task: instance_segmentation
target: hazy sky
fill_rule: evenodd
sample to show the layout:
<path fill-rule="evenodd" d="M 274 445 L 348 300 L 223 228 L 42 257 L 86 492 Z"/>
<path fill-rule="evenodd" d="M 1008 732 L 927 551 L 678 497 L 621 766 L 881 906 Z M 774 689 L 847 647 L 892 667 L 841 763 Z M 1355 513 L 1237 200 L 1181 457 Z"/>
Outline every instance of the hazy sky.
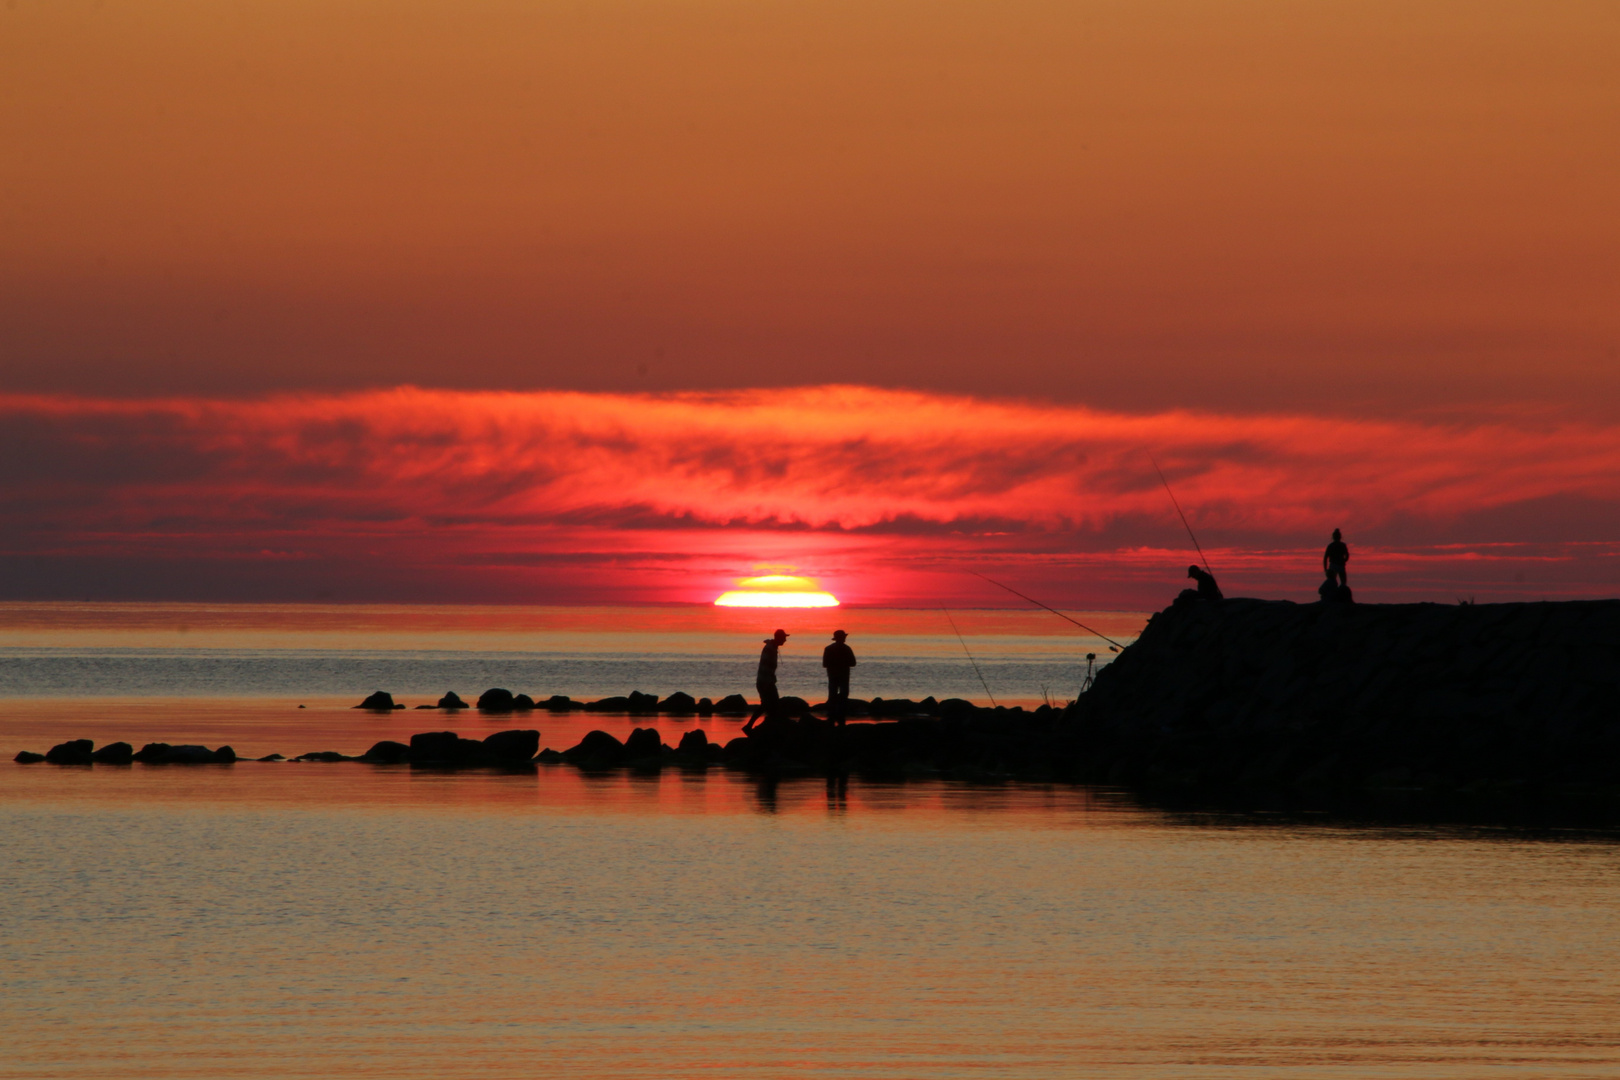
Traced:
<path fill-rule="evenodd" d="M 1620 365 L 1620 5 L 1598 2 L 1159 0 L 761 2 L 757 0 L 237 0 L 10 0 L 0 12 L 0 333 L 4 388 L 127 395 L 420 384 L 463 388 L 682 389 L 836 382 L 1061 399 L 1118 408 L 1391 412 L 1533 398 L 1614 413 Z"/>
<path fill-rule="evenodd" d="M 1601 2 L 1282 2 L 541 0 L 7 0 L 0 13 L 0 595 L 397 599 L 700 599 L 758 566 L 798 566 L 864 602 L 993 602 L 963 569 L 985 566 L 1074 606 L 1158 607 L 1178 587 L 1190 552 L 1147 455 L 1160 457 L 1233 591 L 1312 599 L 1327 531 L 1343 525 L 1356 545 L 1353 581 L 1372 599 L 1614 594 L 1620 583 L 1620 4 Z"/>

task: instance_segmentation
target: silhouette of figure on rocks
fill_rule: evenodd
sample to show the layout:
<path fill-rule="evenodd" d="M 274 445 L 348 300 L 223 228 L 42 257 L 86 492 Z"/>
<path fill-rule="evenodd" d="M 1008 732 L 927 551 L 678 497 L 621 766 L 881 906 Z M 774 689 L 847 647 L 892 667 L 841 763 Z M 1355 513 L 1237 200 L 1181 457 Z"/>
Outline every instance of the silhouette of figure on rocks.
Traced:
<path fill-rule="evenodd" d="M 1328 582 L 1347 587 L 1346 565 L 1349 558 L 1348 546 L 1343 542 L 1341 531 L 1336 528 L 1332 534 L 1332 540 L 1326 547 L 1323 557 L 1323 570 Z"/>
<path fill-rule="evenodd" d="M 844 727 L 846 720 L 849 691 L 850 669 L 858 663 L 852 650 L 846 643 L 847 632 L 841 629 L 833 633 L 833 642 L 825 647 L 822 660 L 828 679 L 827 717 L 836 727 Z"/>
<path fill-rule="evenodd" d="M 760 657 L 756 681 L 756 688 L 760 697 L 760 703 L 741 730 L 746 734 L 752 732 L 757 721 L 763 718 L 769 720 L 774 719 L 780 714 L 780 697 L 776 682 L 778 651 L 789 635 L 785 630 L 778 628 L 771 638 L 765 640 Z"/>
<path fill-rule="evenodd" d="M 1324 602 L 1332 603 L 1336 602 L 1345 603 L 1354 603 L 1352 591 L 1348 585 L 1337 583 L 1333 577 L 1327 577 L 1319 587 L 1318 591 L 1320 599 Z"/>
<path fill-rule="evenodd" d="M 1179 595 L 1178 600 L 1220 600 L 1225 599 L 1213 575 L 1194 564 L 1189 566 L 1187 576 L 1197 582 L 1196 589 L 1186 589 Z"/>

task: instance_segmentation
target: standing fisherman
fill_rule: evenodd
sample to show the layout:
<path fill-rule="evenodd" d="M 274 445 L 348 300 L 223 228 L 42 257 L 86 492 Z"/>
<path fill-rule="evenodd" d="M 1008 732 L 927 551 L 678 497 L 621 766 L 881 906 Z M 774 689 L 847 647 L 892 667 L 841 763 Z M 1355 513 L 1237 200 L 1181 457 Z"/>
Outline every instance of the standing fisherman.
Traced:
<path fill-rule="evenodd" d="M 1323 567 L 1328 585 L 1347 586 L 1346 564 L 1350 556 L 1347 545 L 1342 541 L 1341 530 L 1335 529 L 1332 534 L 1332 540 L 1326 547 L 1323 557 Z"/>
<path fill-rule="evenodd" d="M 789 635 L 785 630 L 778 628 L 771 638 L 765 640 L 760 657 L 756 681 L 756 686 L 761 702 L 742 729 L 745 735 L 750 733 L 760 718 L 773 719 L 779 714 L 780 698 L 776 683 L 778 651 Z"/>
<path fill-rule="evenodd" d="M 833 633 L 833 642 L 825 647 L 822 660 L 828 679 L 828 696 L 827 703 L 828 717 L 838 728 L 845 725 L 849 692 L 850 669 L 858 663 L 852 650 L 845 642 L 848 633 L 840 628 Z"/>

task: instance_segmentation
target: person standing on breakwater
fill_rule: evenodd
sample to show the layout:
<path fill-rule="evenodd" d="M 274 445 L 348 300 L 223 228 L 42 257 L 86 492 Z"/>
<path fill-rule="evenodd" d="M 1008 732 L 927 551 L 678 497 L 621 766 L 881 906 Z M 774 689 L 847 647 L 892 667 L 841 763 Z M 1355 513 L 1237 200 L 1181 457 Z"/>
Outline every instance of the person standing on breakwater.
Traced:
<path fill-rule="evenodd" d="M 1217 600 L 1225 599 L 1213 575 L 1194 564 L 1189 566 L 1187 576 L 1197 582 L 1196 590 L 1192 589 L 1184 590 L 1180 597 L 1190 599 Z"/>
<path fill-rule="evenodd" d="M 758 720 L 775 718 L 779 714 L 780 698 L 776 683 L 778 651 L 789 635 L 785 630 L 778 628 L 771 638 L 765 640 L 760 657 L 756 681 L 756 688 L 760 697 L 760 703 L 741 730 L 746 734 L 750 733 Z"/>
<path fill-rule="evenodd" d="M 833 632 L 833 642 L 824 648 L 822 663 L 827 672 L 828 684 L 827 710 L 829 719 L 838 727 L 845 726 L 849 693 L 850 669 L 858 663 L 851 648 L 845 642 L 847 632 L 840 629 Z"/>
<path fill-rule="evenodd" d="M 1325 549 L 1323 557 L 1323 567 L 1327 583 L 1341 587 L 1347 586 L 1346 564 L 1349 558 L 1348 546 L 1342 541 L 1342 535 L 1340 529 L 1335 529 L 1332 534 L 1332 540 Z"/>

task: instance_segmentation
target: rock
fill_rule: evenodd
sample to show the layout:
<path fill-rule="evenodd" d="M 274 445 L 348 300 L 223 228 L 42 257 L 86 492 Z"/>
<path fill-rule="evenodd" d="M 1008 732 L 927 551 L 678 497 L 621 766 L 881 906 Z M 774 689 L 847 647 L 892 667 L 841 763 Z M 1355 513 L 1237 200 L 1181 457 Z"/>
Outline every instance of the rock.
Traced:
<path fill-rule="evenodd" d="M 690 695 L 683 692 L 675 692 L 662 700 L 657 707 L 664 713 L 674 715 L 692 715 L 698 711 L 698 702 Z"/>
<path fill-rule="evenodd" d="M 171 748 L 170 744 L 162 743 L 148 743 L 143 746 L 141 750 L 132 755 L 132 760 L 144 763 L 157 763 Z"/>
<path fill-rule="evenodd" d="M 501 688 L 492 688 L 485 691 L 478 699 L 477 708 L 482 711 L 496 713 L 506 713 L 514 710 L 514 695 L 508 690 Z"/>
<path fill-rule="evenodd" d="M 557 764 L 562 763 L 564 759 L 562 753 L 550 748 L 546 748 L 539 753 L 534 759 L 537 763 L 548 764 Z"/>
<path fill-rule="evenodd" d="M 204 746 L 191 744 L 172 746 L 168 744 L 148 744 L 132 758 L 147 764 L 201 764 L 234 763 L 235 753 L 226 747 L 220 749 L 230 753 L 228 758 L 218 758 L 215 752 Z"/>
<path fill-rule="evenodd" d="M 40 763 L 46 761 L 46 755 L 35 752 L 25 751 L 20 751 L 14 758 L 15 762 L 26 764 Z"/>
<path fill-rule="evenodd" d="M 375 711 L 391 711 L 396 707 L 391 693 L 377 690 L 354 708 Z"/>
<path fill-rule="evenodd" d="M 227 745 L 220 747 L 214 751 L 215 762 L 222 764 L 233 764 L 238 760 L 237 756 L 233 748 Z"/>
<path fill-rule="evenodd" d="M 564 712 L 583 707 L 582 703 L 575 702 L 566 695 L 553 695 L 539 706 L 553 712 Z"/>
<path fill-rule="evenodd" d="M 485 753 L 495 760 L 504 763 L 527 763 L 535 756 L 539 748 L 539 731 L 532 729 L 498 731 L 486 737 L 482 742 Z"/>
<path fill-rule="evenodd" d="M 276 753 L 272 753 L 254 760 L 258 762 L 277 762 L 285 760 L 283 755 Z"/>
<path fill-rule="evenodd" d="M 748 700 L 739 694 L 730 694 L 714 704 L 714 712 L 725 716 L 748 715 L 752 709 Z"/>
<path fill-rule="evenodd" d="M 452 764 L 456 761 L 459 736 L 454 732 L 430 732 L 414 734 L 410 737 L 409 754 L 410 763 L 414 765 L 433 764 Z"/>
<path fill-rule="evenodd" d="M 565 760 L 590 766 L 601 766 L 617 764 L 624 755 L 624 744 L 607 732 L 599 730 L 592 730 L 583 737 L 579 744 L 563 752 L 562 756 Z"/>
<path fill-rule="evenodd" d="M 703 697 L 697 701 L 697 714 L 705 717 L 712 716 L 715 710 L 715 706 L 711 699 L 707 697 Z"/>
<path fill-rule="evenodd" d="M 325 752 L 311 752 L 300 755 L 292 759 L 295 762 L 311 762 L 334 763 L 355 760 L 338 752 L 332 751 Z"/>
<path fill-rule="evenodd" d="M 587 703 L 583 707 L 588 711 L 624 713 L 630 712 L 630 699 L 626 697 L 610 697 Z"/>
<path fill-rule="evenodd" d="M 633 760 L 654 759 L 660 756 L 664 748 L 658 731 L 653 728 L 635 728 L 623 745 L 625 758 Z"/>
<path fill-rule="evenodd" d="M 706 755 L 710 744 L 705 731 L 701 729 L 695 729 L 686 732 L 682 735 L 677 748 L 678 753 L 686 755 Z"/>
<path fill-rule="evenodd" d="M 514 711 L 524 712 L 533 711 L 536 706 L 533 698 L 529 695 L 522 693 L 517 693 L 513 699 L 513 707 Z"/>
<path fill-rule="evenodd" d="M 436 707 L 440 709 L 464 709 L 469 707 L 467 703 L 462 699 L 453 691 L 449 691 L 442 696 L 437 703 Z"/>
<path fill-rule="evenodd" d="M 133 761 L 133 749 L 130 743 L 124 742 L 115 742 L 104 746 L 95 751 L 91 756 L 94 762 L 104 764 L 128 765 Z"/>
<path fill-rule="evenodd" d="M 44 755 L 44 760 L 50 763 L 68 765 L 91 764 L 94 745 L 93 740 L 79 739 L 55 745 Z"/>
<path fill-rule="evenodd" d="M 653 714 L 658 711 L 659 703 L 657 696 L 636 691 L 632 691 L 627 700 L 627 711 L 633 714 Z"/>
<path fill-rule="evenodd" d="M 407 745 L 393 740 L 384 740 L 375 743 L 359 760 L 377 764 L 400 764 L 410 761 L 411 748 Z"/>

